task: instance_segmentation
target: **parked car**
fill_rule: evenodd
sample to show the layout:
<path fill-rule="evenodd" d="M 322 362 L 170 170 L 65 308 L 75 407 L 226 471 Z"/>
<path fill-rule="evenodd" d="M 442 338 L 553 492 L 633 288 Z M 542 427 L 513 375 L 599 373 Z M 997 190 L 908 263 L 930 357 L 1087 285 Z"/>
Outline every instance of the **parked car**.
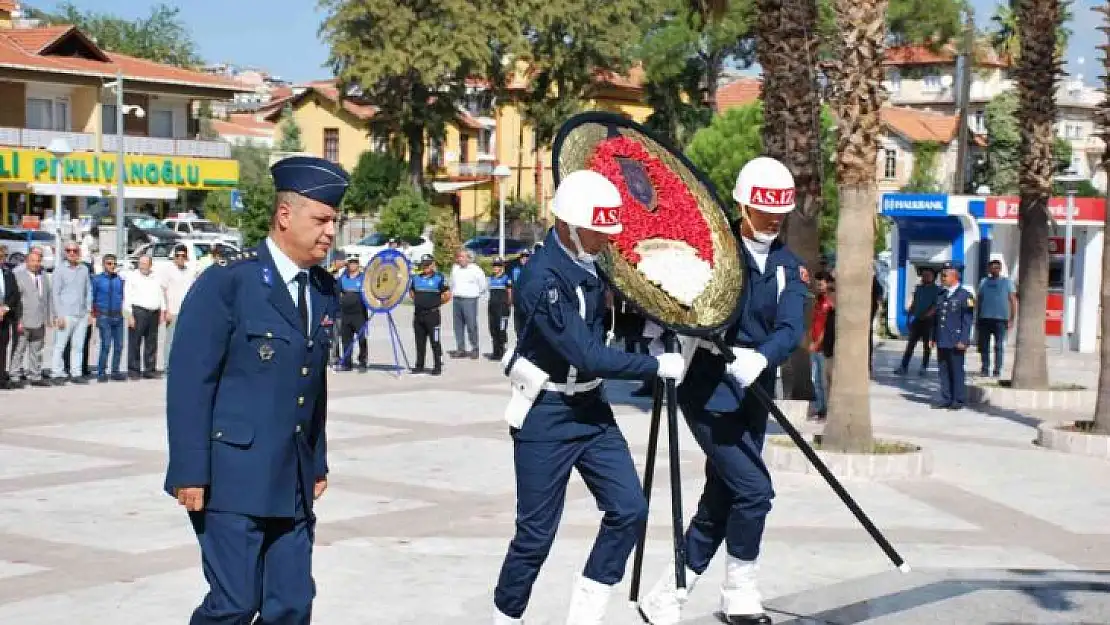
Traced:
<path fill-rule="evenodd" d="M 180 240 L 143 245 L 130 254 L 127 259 L 127 267 L 131 269 L 137 268 L 139 256 L 148 255 L 152 257 L 152 263 L 157 270 L 158 266 L 173 263 L 173 249 L 179 245 L 185 245 L 188 254 L 187 263 L 190 268 L 196 269 L 202 258 L 211 254 L 212 248 L 220 248 L 225 258 L 232 258 L 238 256 L 241 251 L 238 247 L 216 241 L 189 239 L 180 239 Z"/>
<path fill-rule="evenodd" d="M 380 233 L 374 233 L 364 238 L 357 243 L 345 246 L 342 251 L 345 256 L 356 255 L 359 259 L 361 265 L 365 266 L 380 251 L 387 248 L 390 238 Z M 428 236 L 420 236 L 398 242 L 407 245 L 407 250 L 403 245 L 399 248 L 405 253 L 410 262 L 417 263 L 426 254 L 434 254 L 434 244 Z"/>
<path fill-rule="evenodd" d="M 31 247 L 40 247 L 43 251 L 43 267 L 49 271 L 53 270 L 55 263 L 55 235 L 51 232 L 40 230 L 34 230 L 22 228 L 0 228 L 0 244 L 8 248 L 9 257 L 4 263 L 11 268 L 22 264 Z"/>
<path fill-rule="evenodd" d="M 241 235 L 237 232 L 231 231 L 209 220 L 200 218 L 190 214 L 178 214 L 177 216 L 163 220 L 162 224 L 167 228 L 179 234 L 182 238 L 200 240 L 217 241 L 237 248 L 242 247 Z"/>
<path fill-rule="evenodd" d="M 464 247 L 478 256 L 498 256 L 500 249 L 498 236 L 489 236 L 481 235 L 473 238 L 464 243 Z M 518 255 L 531 247 L 519 239 L 509 238 L 505 238 L 505 256 L 509 257 Z"/>

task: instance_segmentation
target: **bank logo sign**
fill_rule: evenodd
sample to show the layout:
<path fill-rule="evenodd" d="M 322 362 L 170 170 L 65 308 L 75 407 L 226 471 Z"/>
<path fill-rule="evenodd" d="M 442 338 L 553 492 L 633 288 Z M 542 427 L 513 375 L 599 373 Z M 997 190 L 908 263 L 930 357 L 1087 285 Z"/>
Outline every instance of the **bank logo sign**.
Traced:
<path fill-rule="evenodd" d="M 908 216 L 923 215 L 942 215 L 947 213 L 947 204 L 948 196 L 944 194 L 884 194 L 882 201 L 882 215 L 904 215 Z"/>

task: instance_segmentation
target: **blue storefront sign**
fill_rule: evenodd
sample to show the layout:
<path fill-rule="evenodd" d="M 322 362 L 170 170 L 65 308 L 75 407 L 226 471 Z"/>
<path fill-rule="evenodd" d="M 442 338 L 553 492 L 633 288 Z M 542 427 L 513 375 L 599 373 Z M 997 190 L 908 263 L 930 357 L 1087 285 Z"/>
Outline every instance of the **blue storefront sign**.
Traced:
<path fill-rule="evenodd" d="M 881 211 L 884 216 L 893 217 L 938 217 L 947 215 L 948 209 L 948 196 L 944 194 L 884 194 L 882 198 L 882 206 Z"/>
<path fill-rule="evenodd" d="M 244 209 L 244 205 L 242 199 L 241 192 L 237 189 L 231 190 L 231 196 L 230 200 L 231 208 L 233 212 L 239 212 Z"/>

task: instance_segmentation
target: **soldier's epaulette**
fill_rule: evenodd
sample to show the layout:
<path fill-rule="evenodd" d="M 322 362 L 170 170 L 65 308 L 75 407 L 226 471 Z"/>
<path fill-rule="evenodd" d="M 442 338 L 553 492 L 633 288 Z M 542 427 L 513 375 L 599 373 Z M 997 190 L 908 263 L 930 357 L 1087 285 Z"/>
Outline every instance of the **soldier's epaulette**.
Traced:
<path fill-rule="evenodd" d="M 250 248 L 241 251 L 239 255 L 230 261 L 224 258 L 222 258 L 216 262 L 221 266 L 226 266 L 242 262 L 243 261 L 258 259 L 258 253 L 256 249 Z"/>

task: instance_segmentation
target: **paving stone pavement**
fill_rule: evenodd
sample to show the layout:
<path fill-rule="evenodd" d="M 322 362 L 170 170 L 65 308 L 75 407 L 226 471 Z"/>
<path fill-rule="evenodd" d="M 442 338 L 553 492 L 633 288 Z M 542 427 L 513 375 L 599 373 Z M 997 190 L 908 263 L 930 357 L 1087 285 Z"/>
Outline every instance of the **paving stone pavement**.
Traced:
<path fill-rule="evenodd" d="M 849 490 L 915 569 L 907 576 L 896 572 L 819 476 L 775 474 L 777 496 L 768 526 L 761 567 L 762 586 L 778 623 L 1110 623 L 1110 563 L 1110 473 L 1107 462 L 1042 450 L 1032 445 L 1038 421 L 1064 417 L 997 411 L 936 412 L 922 403 L 935 388 L 935 377 L 890 375 L 903 344 L 878 346 L 872 401 L 877 436 L 919 443 L 935 455 L 935 474 L 928 479 L 882 483 L 846 482 Z M 330 374 L 331 488 L 320 502 L 315 571 L 318 590 L 314 621 L 323 625 L 489 623 L 492 587 L 513 528 L 514 490 L 510 442 L 500 416 L 507 393 L 494 362 L 450 361 L 442 378 L 400 376 L 381 371 Z M 164 381 L 154 380 L 0 392 L 0 490 L 7 501 L 0 509 L 0 623 L 137 625 L 184 623 L 204 592 L 198 550 L 184 512 L 161 491 L 164 466 Z M 576 475 L 556 544 L 538 581 L 527 617 L 533 625 L 563 623 L 573 576 L 582 568 L 601 515 Z M 645 562 L 647 586 L 661 572 L 669 556 L 669 497 L 665 448 L 660 452 Z M 628 395 L 636 384 L 612 381 L 607 389 L 642 472 L 648 428 L 648 402 Z M 683 504 L 689 519 L 702 485 L 703 457 L 682 425 Z M 690 597 L 689 623 L 710 624 L 724 567 L 719 558 Z M 1088 356 L 1052 354 L 1055 379 L 1093 385 L 1097 363 Z M 631 625 L 640 621 L 627 605 L 628 578 L 611 599 L 609 624 Z M 381 366 L 392 361 L 383 319 L 372 330 L 372 361 Z M 410 309 L 401 307 L 396 315 L 410 359 L 412 355 Z M 444 346 L 454 348 L 449 322 Z"/>

